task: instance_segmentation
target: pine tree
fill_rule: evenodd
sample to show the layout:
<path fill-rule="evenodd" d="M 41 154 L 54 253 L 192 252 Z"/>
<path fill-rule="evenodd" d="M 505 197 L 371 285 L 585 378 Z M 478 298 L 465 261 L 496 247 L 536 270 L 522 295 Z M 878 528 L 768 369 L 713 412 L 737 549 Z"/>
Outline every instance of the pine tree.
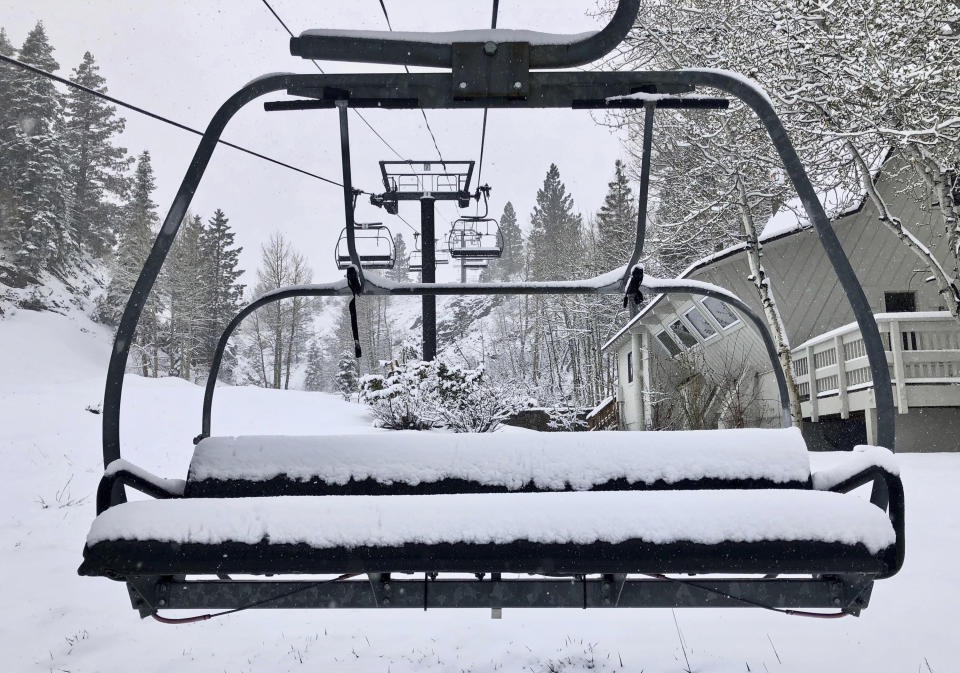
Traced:
<path fill-rule="evenodd" d="M 124 186 L 124 170 L 129 165 L 124 148 L 113 146 L 113 140 L 125 128 L 125 121 L 116 115 L 116 109 L 100 99 L 78 90 L 70 89 L 67 98 L 67 120 L 65 126 L 65 141 L 68 176 L 70 186 L 71 222 L 78 247 L 99 257 L 111 249 L 114 242 L 113 220 L 117 210 L 105 201 L 107 192 L 120 197 Z M 105 82 L 90 52 L 86 52 L 79 66 L 74 71 L 70 80 L 91 89 L 106 93 Z"/>
<path fill-rule="evenodd" d="M 598 270 L 603 271 L 610 270 L 628 262 L 633 250 L 636 233 L 637 209 L 627 177 L 625 164 L 618 159 L 615 163 L 614 179 L 608 185 L 608 191 L 604 203 L 596 217 L 597 241 L 596 258 Z"/>
<path fill-rule="evenodd" d="M 318 347 L 315 343 L 310 346 L 307 356 L 307 366 L 304 383 L 304 388 L 308 391 L 322 391 L 324 382 L 323 361 L 323 355 Z"/>
<path fill-rule="evenodd" d="M 244 289 L 244 285 L 238 282 L 244 271 L 239 268 L 239 256 L 243 248 L 235 245 L 235 235 L 223 210 L 217 209 L 202 232 L 199 241 L 200 257 L 203 262 L 202 272 L 194 279 L 204 293 L 202 301 L 203 313 L 198 357 L 201 362 L 209 363 L 212 359 L 220 334 L 241 307 Z M 222 369 L 225 374 L 229 373 L 232 354 L 226 353 Z"/>
<path fill-rule="evenodd" d="M 533 280 L 556 280 L 573 277 L 582 265 L 583 249 L 582 220 L 579 214 L 574 213 L 572 196 L 567 193 L 556 164 L 551 164 L 545 178 L 543 186 L 538 192 L 535 206 L 531 218 L 532 228 L 528 241 L 528 277 Z"/>
<path fill-rule="evenodd" d="M 156 204 L 151 200 L 155 185 L 149 151 L 144 151 L 139 155 L 129 195 L 122 208 L 123 218 L 112 276 L 98 313 L 99 319 L 110 325 L 116 326 L 152 245 L 154 228 L 158 220 Z M 158 375 L 159 361 L 160 300 L 156 286 L 148 298 L 143 310 L 137 330 L 135 345 L 143 375 L 149 375 L 151 362 L 154 375 Z"/>
<path fill-rule="evenodd" d="M 357 391 L 358 384 L 359 370 L 357 361 L 352 353 L 348 351 L 343 351 L 340 355 L 338 363 L 338 372 L 336 378 L 336 385 L 338 390 L 343 396 L 344 400 L 349 400 L 352 394 Z"/>
<path fill-rule="evenodd" d="M 0 62 L 0 101 L 5 101 L 0 107 L 0 246 L 10 242 L 12 229 L 12 218 L 14 205 L 11 181 L 11 167 L 8 158 L 8 147 L 14 137 L 12 107 L 5 102 L 10 100 L 13 92 L 14 67 Z M 3 27 L 0 27 L 0 55 L 11 57 L 15 56 L 16 52 Z"/>
<path fill-rule="evenodd" d="M 69 235 L 62 227 L 64 213 L 62 153 L 57 132 L 62 123 L 62 101 L 52 82 L 47 78 L 19 69 L 12 76 L 8 98 L 5 102 L 7 128 L 3 129 L 8 143 L 4 150 L 4 179 L 12 196 L 5 243 L 11 251 L 15 266 L 33 280 L 42 269 L 60 267 L 65 260 Z M 52 73 L 59 68 L 42 24 L 38 23 L 30 32 L 19 52 L 19 60 Z"/>
<path fill-rule="evenodd" d="M 496 263 L 496 277 L 505 280 L 510 280 L 518 278 L 522 272 L 524 263 L 523 254 L 523 235 L 518 222 L 516 213 L 512 203 L 508 201 L 505 205 L 499 222 L 503 243 L 503 252 L 501 258 Z"/>
<path fill-rule="evenodd" d="M 394 236 L 394 243 L 396 262 L 394 268 L 388 272 L 388 277 L 395 281 L 402 282 L 407 280 L 407 276 L 409 272 L 409 254 L 402 234 L 399 233 Z"/>
<path fill-rule="evenodd" d="M 168 294 L 169 318 L 167 326 L 167 348 L 170 360 L 170 374 L 193 380 L 194 368 L 198 360 L 207 313 L 205 302 L 205 287 L 197 280 L 202 278 L 206 265 L 200 246 L 200 241 L 204 228 L 200 216 L 186 215 L 181 226 L 165 267 L 166 272 L 165 287 Z"/>

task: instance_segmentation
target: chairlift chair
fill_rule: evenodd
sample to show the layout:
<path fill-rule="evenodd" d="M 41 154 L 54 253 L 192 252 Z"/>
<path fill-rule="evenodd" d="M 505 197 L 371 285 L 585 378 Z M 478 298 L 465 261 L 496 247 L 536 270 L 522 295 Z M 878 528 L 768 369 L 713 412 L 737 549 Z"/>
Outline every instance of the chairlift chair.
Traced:
<path fill-rule="evenodd" d="M 503 251 L 503 240 L 499 224 L 494 218 L 465 216 L 457 219 L 453 224 L 448 236 L 448 245 L 451 257 L 457 259 L 479 259 L 484 260 L 500 258 Z"/>
<path fill-rule="evenodd" d="M 103 474 L 97 494 L 97 514 L 87 538 L 79 573 L 122 581 L 141 617 L 169 609 L 333 608 L 548 607 L 756 607 L 794 614 L 810 608 L 835 610 L 818 616 L 856 615 L 868 604 L 873 583 L 898 573 L 905 554 L 903 489 L 892 457 L 895 414 L 884 345 L 863 291 L 776 113 L 761 90 L 743 76 L 712 70 L 606 72 L 568 69 L 597 60 L 617 46 L 634 24 L 642 0 L 621 0 L 608 26 L 584 38 L 507 33 L 483 31 L 474 43 L 453 37 L 311 31 L 291 40 L 292 53 L 310 58 L 427 66 L 442 72 L 272 75 L 253 80 L 225 103 L 207 128 L 126 306 L 112 351 L 103 406 Z M 186 480 L 159 478 L 121 458 L 119 425 L 124 371 L 139 316 L 226 123 L 245 103 L 274 91 L 287 91 L 294 99 L 266 103 L 268 111 L 336 108 L 340 123 L 345 212 L 350 221 L 355 193 L 350 176 L 348 107 L 458 109 L 509 108 L 644 109 L 645 120 L 636 242 L 627 267 L 585 280 L 446 284 L 388 282 L 352 266 L 340 282 L 275 289 L 247 305 L 230 321 L 217 344 L 204 395 L 201 427 Z M 779 392 L 782 428 L 683 432 L 622 432 L 511 434 L 384 433 L 354 437 L 219 437 L 212 435 L 212 405 L 222 359 L 232 332 L 257 308 L 292 297 L 382 295 L 617 294 L 634 303 L 654 293 L 709 296 L 729 305 L 761 339 Z M 717 89 L 741 100 L 756 113 L 768 131 L 853 309 L 862 334 L 874 386 L 880 447 L 859 451 L 831 470 L 812 473 L 803 437 L 790 423 L 785 380 L 773 340 L 757 312 L 733 294 L 708 283 L 646 277 L 640 262 L 644 235 L 654 112 L 660 108 L 725 109 L 728 99 L 703 95 L 698 88 Z M 847 492 L 872 484 L 870 501 Z M 128 487 L 150 498 L 127 503 Z"/>
<path fill-rule="evenodd" d="M 423 266 L 422 263 L 422 251 L 418 250 L 415 250 L 410 253 L 408 266 L 408 270 L 412 272 L 417 272 L 422 271 Z"/>
<path fill-rule="evenodd" d="M 414 248 L 409 255 L 408 270 L 412 272 L 419 272 L 423 270 L 422 255 L 422 250 L 419 246 L 419 234 L 414 232 Z M 437 249 L 435 252 L 435 266 L 450 264 L 450 256 L 449 252 L 443 249 Z"/>
<path fill-rule="evenodd" d="M 392 235 L 388 227 L 381 223 L 355 223 L 354 238 L 358 256 L 362 269 L 393 269 L 396 263 L 395 247 Z M 352 264 L 348 246 L 348 230 L 345 226 L 341 231 L 335 249 L 335 257 L 337 268 L 343 270 L 349 268 Z"/>

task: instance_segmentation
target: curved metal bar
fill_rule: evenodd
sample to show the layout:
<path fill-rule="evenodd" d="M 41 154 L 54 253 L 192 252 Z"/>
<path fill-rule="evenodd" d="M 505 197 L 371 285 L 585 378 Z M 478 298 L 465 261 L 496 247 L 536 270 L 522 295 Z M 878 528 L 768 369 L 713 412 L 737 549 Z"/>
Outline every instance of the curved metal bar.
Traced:
<path fill-rule="evenodd" d="M 790 427 L 792 423 L 789 405 L 789 399 L 784 371 L 781 365 L 775 344 L 764 321 L 757 315 L 741 300 L 735 295 L 727 291 L 723 291 L 709 284 L 690 280 L 679 281 L 661 285 L 662 281 L 648 277 L 640 284 L 640 288 L 650 293 L 665 294 L 675 293 L 692 294 L 716 299 L 732 306 L 748 318 L 761 338 L 772 366 L 779 393 L 781 410 L 781 427 Z"/>
<path fill-rule="evenodd" d="M 503 36 L 499 42 L 524 42 L 522 36 L 512 37 L 512 31 L 484 31 L 476 31 L 477 38 L 471 41 L 468 35 L 430 33 L 431 40 L 401 39 L 391 32 L 349 31 L 308 31 L 290 39 L 290 54 L 307 59 L 326 60 L 449 68 L 453 67 L 453 43 L 488 41 L 486 36 Z M 588 64 L 601 58 L 615 48 L 628 34 L 638 15 L 641 0 L 620 0 L 610 22 L 601 30 L 581 40 L 554 44 L 531 44 L 529 48 L 529 67 L 536 69 L 565 68 Z M 568 36 L 557 36 L 562 39 Z"/>
<path fill-rule="evenodd" d="M 309 296 L 348 296 L 352 294 L 345 279 L 334 283 L 298 286 L 283 288 L 269 292 L 256 299 L 241 310 L 230 322 L 221 334 L 214 354 L 206 383 L 203 402 L 201 435 L 195 438 L 195 443 L 201 439 L 210 436 L 212 405 L 213 397 L 224 353 L 230 337 L 243 320 L 253 312 L 262 306 L 289 298 Z"/>
<path fill-rule="evenodd" d="M 262 95 L 286 89 L 297 77 L 291 74 L 276 74 L 253 80 L 228 99 L 218 110 L 207 127 L 188 168 L 171 207 L 166 216 L 147 259 L 128 300 L 119 323 L 109 364 L 104 396 L 103 425 L 103 448 L 104 468 L 120 457 L 119 422 L 123 381 L 130 348 L 140 316 L 148 296 L 159 274 L 160 270 L 225 126 L 237 111 L 250 101 Z"/>
<path fill-rule="evenodd" d="M 99 483 L 96 495 L 96 511 L 98 515 L 102 513 L 114 505 L 125 501 L 125 492 L 124 487 L 128 486 L 142 493 L 158 499 L 171 499 L 184 497 L 185 481 L 177 479 L 167 479 L 159 477 L 122 459 L 112 463 L 105 471 Z M 124 494 L 124 498 L 119 501 L 114 499 L 117 493 Z"/>
<path fill-rule="evenodd" d="M 878 575 L 878 579 L 888 578 L 896 574 L 902 567 L 905 557 L 905 535 L 904 490 L 900 478 L 878 465 L 872 465 L 827 489 L 839 493 L 847 493 L 863 485 L 873 484 L 873 493 L 883 492 L 884 496 L 880 502 L 871 497 L 872 502 L 887 512 L 895 533 L 895 545 L 887 571 Z"/>
<path fill-rule="evenodd" d="M 618 270 L 610 274 L 577 281 L 561 281 L 463 284 L 395 283 L 371 275 L 358 295 L 414 296 L 435 295 L 576 294 L 621 294 L 621 275 Z M 275 290 L 261 296 L 242 309 L 229 323 L 219 339 L 205 387 L 202 415 L 202 430 L 195 443 L 210 436 L 213 398 L 223 356 L 230 337 L 243 320 L 260 307 L 288 298 L 310 296 L 348 296 L 352 294 L 346 281 L 338 281 L 334 283 L 293 286 Z M 785 378 L 779 363 L 776 348 L 763 320 L 752 311 L 749 306 L 733 294 L 708 284 L 695 281 L 672 282 L 648 277 L 639 287 L 646 292 L 659 294 L 680 293 L 711 297 L 734 307 L 752 323 L 764 344 L 776 378 L 781 406 L 781 424 L 787 428 L 791 424 Z M 611 276 L 616 276 L 612 282 L 607 282 Z"/>

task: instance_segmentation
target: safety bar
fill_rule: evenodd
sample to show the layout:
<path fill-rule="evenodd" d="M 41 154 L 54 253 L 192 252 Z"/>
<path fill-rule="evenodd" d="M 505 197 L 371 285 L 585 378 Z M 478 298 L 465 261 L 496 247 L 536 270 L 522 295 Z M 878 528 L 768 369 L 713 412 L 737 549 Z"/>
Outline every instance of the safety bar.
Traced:
<path fill-rule="evenodd" d="M 516 282 L 500 283 L 396 283 L 372 274 L 366 277 L 364 286 L 358 291 L 358 295 L 385 296 L 464 295 L 621 294 L 623 290 L 622 271 L 618 270 L 590 279 L 571 281 Z M 782 427 L 789 427 L 791 423 L 786 383 L 775 345 L 763 320 L 734 294 L 710 284 L 692 280 L 674 281 L 646 277 L 639 285 L 639 291 L 654 294 L 680 293 L 714 298 L 735 308 L 748 319 L 762 339 L 776 379 L 780 401 Z M 223 356 L 230 337 L 243 320 L 251 313 L 262 306 L 294 297 L 353 296 L 346 280 L 333 283 L 285 287 L 266 293 L 243 308 L 227 325 L 218 342 L 206 383 L 203 404 L 201 434 L 194 438 L 194 444 L 210 436 L 213 397 Z M 636 266 L 628 277 L 642 276 Z"/>
<path fill-rule="evenodd" d="M 878 422 L 877 440 L 880 445 L 893 450 L 895 416 L 890 376 L 883 344 L 868 301 L 810 180 L 769 99 L 756 84 L 738 74 L 715 70 L 681 70 L 607 73 L 577 72 L 537 73 L 551 94 L 526 100 L 487 100 L 482 103 L 491 108 L 523 107 L 532 108 L 571 105 L 581 90 L 576 82 L 604 90 L 604 97 L 642 90 L 690 90 L 697 87 L 715 88 L 738 98 L 756 113 L 765 127 L 797 192 L 808 219 L 813 225 L 851 305 L 863 338 L 873 380 Z M 427 73 L 401 74 L 379 75 L 275 74 L 253 80 L 228 99 L 215 114 L 206 129 L 126 305 L 117 330 L 105 385 L 103 420 L 103 454 L 105 466 L 121 457 L 119 429 L 123 381 L 130 349 L 142 310 L 223 131 L 234 114 L 246 104 L 262 95 L 282 90 L 324 92 L 334 83 L 342 90 L 351 88 L 354 78 L 372 86 L 378 76 L 382 78 L 380 93 L 384 98 L 394 90 L 384 84 L 388 79 L 402 89 L 404 81 L 426 81 L 437 75 Z M 422 107 L 431 107 L 430 103 L 457 106 L 458 102 L 445 99 L 418 101 Z M 433 286 L 427 294 L 446 293 Z M 475 105 L 468 101 L 463 107 Z"/>
<path fill-rule="evenodd" d="M 303 32 L 300 36 L 290 38 L 290 54 L 307 59 L 328 60 L 448 68 L 454 68 L 454 44 L 464 43 L 493 44 L 495 50 L 497 43 L 529 43 L 529 68 L 536 69 L 568 68 L 588 64 L 601 58 L 619 45 L 633 27 L 642 0 L 621 0 L 610 21 L 602 30 L 585 36 L 579 35 L 539 35 L 531 42 L 531 32 L 492 29 L 454 33 L 412 33 L 408 34 L 387 32 L 316 30 Z"/>

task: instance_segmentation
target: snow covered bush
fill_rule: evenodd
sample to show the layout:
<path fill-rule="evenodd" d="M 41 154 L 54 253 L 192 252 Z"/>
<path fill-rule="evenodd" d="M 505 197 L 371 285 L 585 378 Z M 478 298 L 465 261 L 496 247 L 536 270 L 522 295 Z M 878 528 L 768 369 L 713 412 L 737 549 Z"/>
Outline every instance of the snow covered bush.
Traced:
<path fill-rule="evenodd" d="M 390 429 L 405 429 L 422 430 L 437 427 L 444 427 L 455 432 L 490 432 L 511 414 L 515 406 L 505 389 L 488 383 L 484 378 L 482 369 L 468 369 L 440 362 L 411 361 L 401 365 L 385 375 L 367 375 L 360 380 L 360 400 L 370 406 L 379 427 Z"/>
<path fill-rule="evenodd" d="M 386 375 L 368 375 L 361 378 L 359 396 L 361 401 L 370 407 L 375 418 L 375 424 L 379 427 L 396 430 L 423 430 L 431 428 L 436 424 L 438 401 L 436 390 L 421 367 L 404 366 Z"/>
<path fill-rule="evenodd" d="M 444 426 L 454 432 L 492 432 L 513 415 L 519 406 L 517 402 L 505 387 L 485 382 L 481 375 L 469 383 L 469 391 L 457 398 L 449 400 L 440 407 L 440 418 Z"/>

